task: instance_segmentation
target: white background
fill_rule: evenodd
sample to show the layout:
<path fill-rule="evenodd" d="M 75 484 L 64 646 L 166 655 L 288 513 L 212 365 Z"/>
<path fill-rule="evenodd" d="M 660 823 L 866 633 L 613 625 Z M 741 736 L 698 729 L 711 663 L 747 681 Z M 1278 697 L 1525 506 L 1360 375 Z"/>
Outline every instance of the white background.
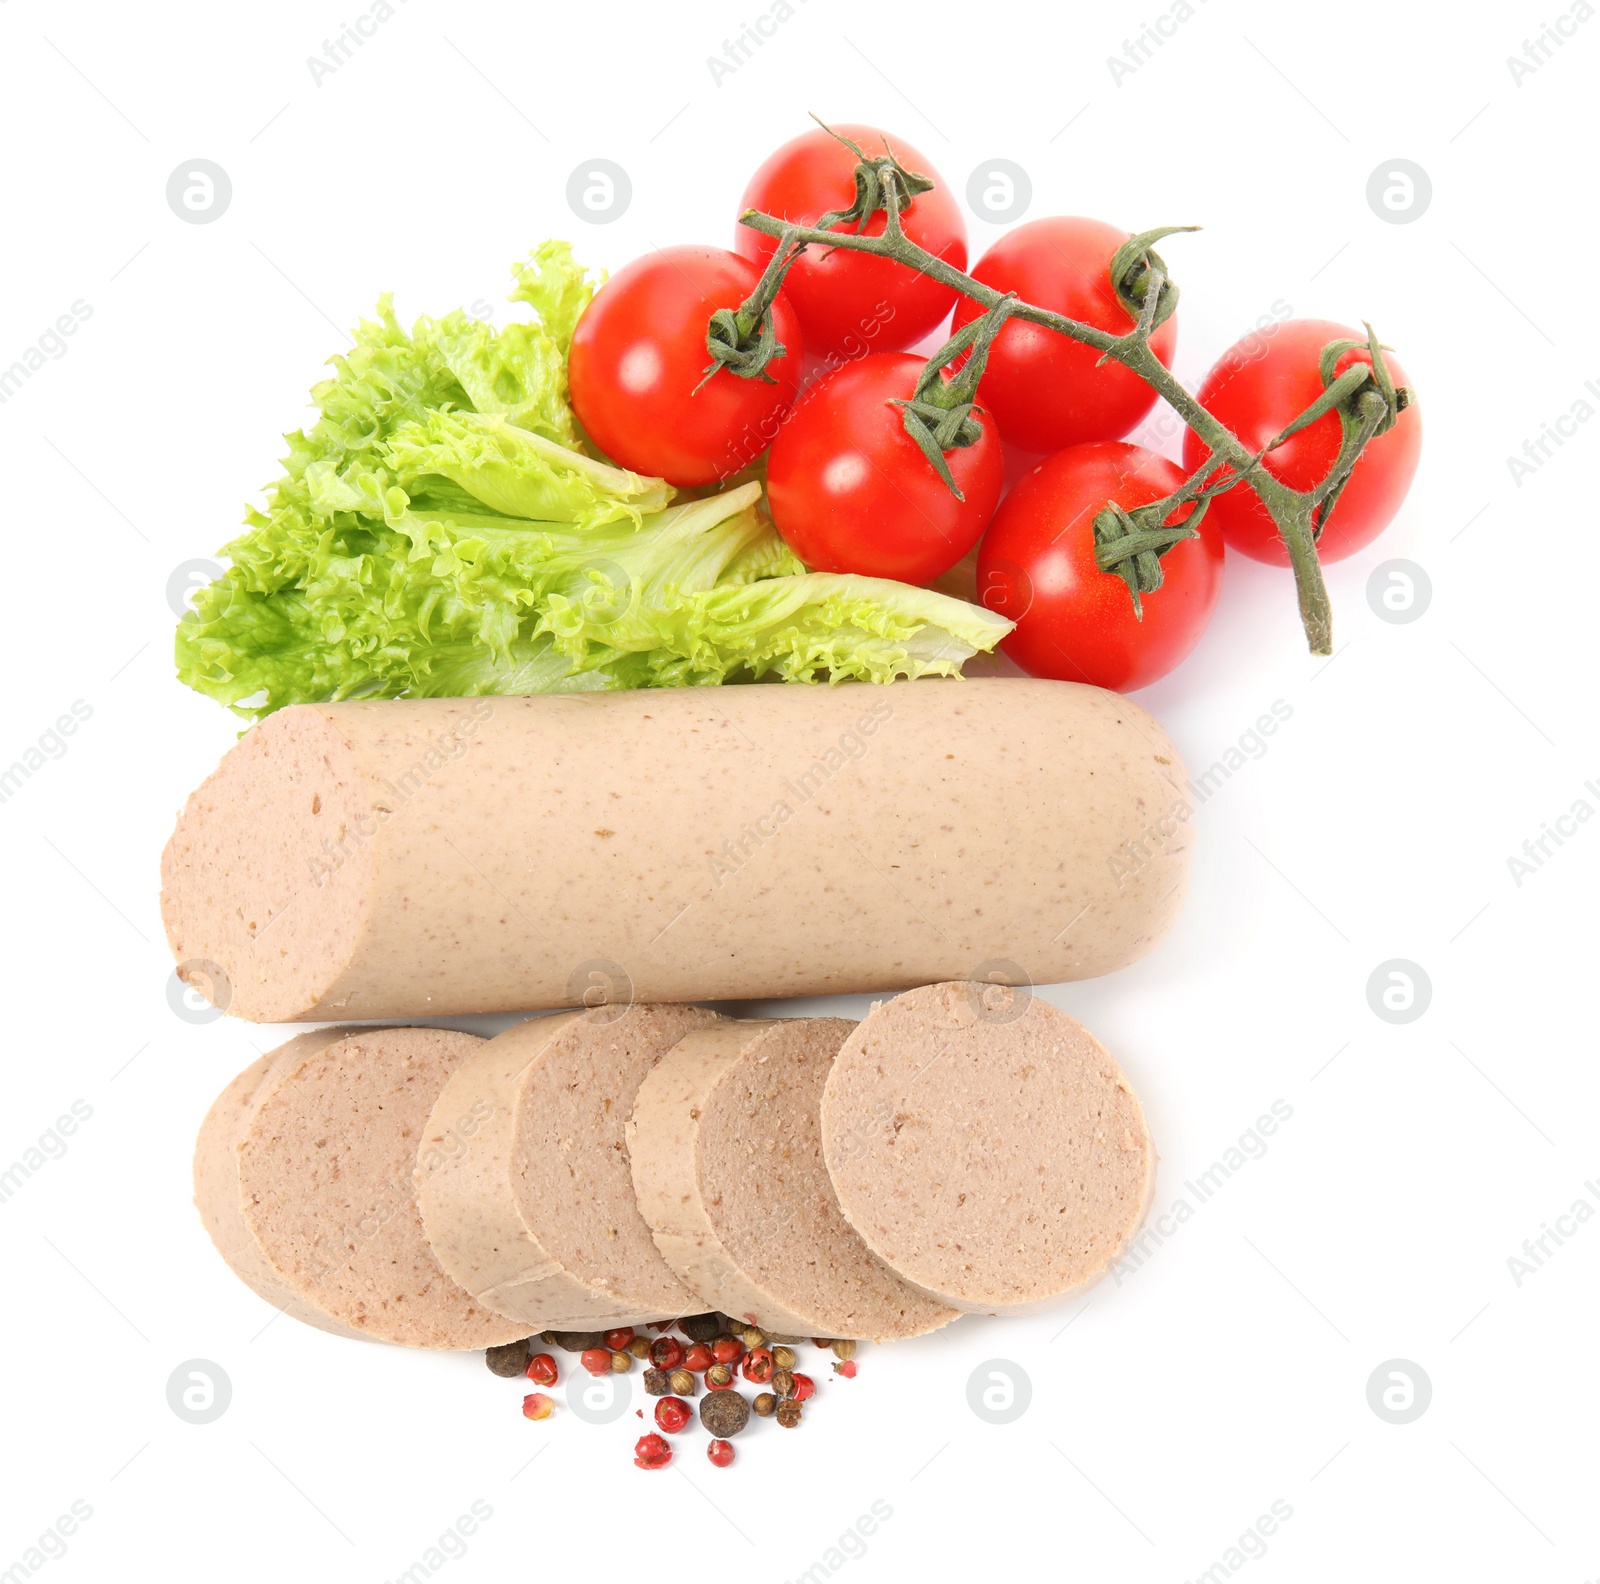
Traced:
<path fill-rule="evenodd" d="M 0 1210 L 6 1277 L 0 1572 L 77 1498 L 94 1510 L 45 1579 L 394 1580 L 477 1499 L 494 1511 L 443 1578 L 799 1578 L 876 1499 L 893 1512 L 843 1572 L 851 1583 L 1007 1567 L 1130 1584 L 1198 1579 L 1276 1499 L 1293 1509 L 1245 1577 L 1581 1581 L 1600 1575 L 1593 1444 L 1600 1226 L 1588 1222 L 1519 1287 L 1506 1261 L 1600 1177 L 1590 989 L 1598 831 L 1588 824 L 1518 887 L 1506 861 L 1600 777 L 1590 671 L 1593 423 L 1518 485 L 1505 461 L 1600 379 L 1592 295 L 1595 20 L 1517 86 L 1506 60 L 1565 4 L 1277 6 L 1207 0 L 1120 86 L 1106 60 L 1168 5 L 951 9 L 801 0 L 756 57 L 717 85 L 706 64 L 760 0 L 631 8 L 411 0 L 320 87 L 305 62 L 363 0 L 132 7 L 0 3 L 4 227 L 0 367 L 82 298 L 93 317 L 0 411 L 6 607 L 0 760 L 10 763 L 79 698 L 94 711 L 67 749 L 0 806 L 8 983 L 0 1166 L 15 1160 L 77 1099 L 94 1115 Z M 1137 1272 L 1057 1315 L 962 1322 L 923 1342 L 863 1351 L 859 1380 L 827 1384 L 801 1432 L 749 1435 L 733 1471 L 712 1470 L 696 1437 L 672 1471 L 647 1478 L 628 1464 L 637 1424 L 529 1423 L 480 1360 L 350 1344 L 279 1321 L 220 1264 L 189 1203 L 192 1135 L 217 1089 L 282 1031 L 175 1017 L 157 909 L 157 858 L 177 808 L 234 738 L 231 718 L 172 679 L 168 576 L 228 539 L 343 329 L 392 287 L 403 315 L 504 298 L 508 263 L 549 234 L 613 269 L 653 244 L 728 240 L 745 177 L 812 109 L 907 137 L 960 192 L 981 161 L 1010 158 L 1032 176 L 1031 216 L 1083 212 L 1129 227 L 1203 222 L 1164 250 L 1183 288 L 1178 369 L 1190 382 L 1280 300 L 1296 314 L 1373 321 L 1407 364 L 1426 420 L 1423 472 L 1383 541 L 1330 571 L 1339 647 L 1328 662 L 1305 655 L 1286 574 L 1232 559 L 1214 626 L 1191 661 L 1144 697 L 1198 771 L 1282 699 L 1293 717 L 1199 812 L 1193 897 L 1179 926 L 1144 962 L 1110 979 L 1048 991 L 1103 1038 L 1142 1093 L 1162 1153 L 1161 1208 L 1279 1099 L 1293 1118 Z M 564 198 L 569 172 L 600 156 L 629 171 L 632 207 L 609 227 L 582 224 Z M 169 173 L 200 156 L 229 172 L 233 202 L 215 224 L 181 224 L 164 200 Z M 213 1425 L 184 1424 L 166 1406 L 168 1374 L 195 1357 L 227 1371 L 233 1403 Z M 1033 1401 L 1014 1424 L 986 1425 L 967 1408 L 968 1375 L 994 1357 L 1026 1369 Z M 1426 1014 L 1396 1027 L 1369 1010 L 1368 975 L 1394 957 L 1421 964 L 1433 985 Z M 1410 224 L 1384 223 L 1366 202 L 1368 175 L 1399 156 L 1426 169 L 1433 200 Z M 1432 1405 L 1410 1425 L 1386 1424 L 1367 1405 L 1368 1376 L 1397 1357 L 1426 1371 Z M 1368 608 L 1368 574 L 1395 556 L 1426 569 L 1432 606 L 1402 626 Z M 974 252 L 999 232 L 974 216 Z"/>

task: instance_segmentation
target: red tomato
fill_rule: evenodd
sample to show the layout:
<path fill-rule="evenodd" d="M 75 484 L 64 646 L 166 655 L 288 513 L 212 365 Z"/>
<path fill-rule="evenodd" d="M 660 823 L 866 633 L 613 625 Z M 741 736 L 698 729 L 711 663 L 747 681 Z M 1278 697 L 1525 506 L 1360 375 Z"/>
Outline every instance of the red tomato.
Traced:
<path fill-rule="evenodd" d="M 1030 675 L 1088 683 L 1123 692 L 1146 686 L 1165 675 L 1190 653 L 1207 625 L 1219 593 L 1225 543 L 1207 515 L 1200 523 L 1198 538 L 1182 541 L 1162 557 L 1162 588 L 1142 596 L 1143 618 L 1136 617 L 1129 587 L 1119 576 L 1096 567 L 1092 520 L 1111 501 L 1130 509 L 1161 499 L 1179 487 L 1186 477 L 1174 463 L 1143 448 L 1120 442 L 1099 442 L 1063 449 L 1044 459 L 1014 486 L 983 539 L 976 567 L 981 603 L 1018 623 L 1000 647 Z M 1170 520 L 1183 521 L 1192 507 Z"/>
<path fill-rule="evenodd" d="M 787 350 L 767 367 L 773 384 L 720 370 L 701 387 L 710 358 L 706 345 L 707 324 L 715 310 L 738 306 L 756 286 L 760 271 L 739 256 L 706 246 L 683 246 L 659 250 L 629 264 L 601 288 L 578 321 L 569 358 L 569 381 L 574 411 L 593 442 L 616 464 L 681 486 L 707 484 L 741 471 L 768 447 L 794 397 L 804 354 L 802 330 L 794 312 L 781 293 L 771 309 L 777 339 Z"/>
<path fill-rule="evenodd" d="M 1028 451 L 1049 451 L 1090 441 L 1120 439 L 1143 419 L 1157 399 L 1151 386 L 1124 366 L 1111 360 L 1097 368 L 1099 352 L 1043 327 L 1011 319 L 1004 325 L 991 350 L 979 392 L 998 420 L 1006 443 Z M 1084 218 L 1050 217 L 1015 227 L 986 252 L 971 272 L 979 282 L 1110 333 L 1123 333 L 1135 323 L 1113 289 L 1108 265 L 1129 234 L 1107 224 Z M 1178 334 L 1174 315 L 1153 332 L 1149 344 L 1162 363 L 1170 366 Z M 963 298 L 953 318 L 952 334 L 984 312 L 973 299 Z"/>
<path fill-rule="evenodd" d="M 768 496 L 775 525 L 803 562 L 814 570 L 865 574 L 923 584 L 952 567 L 973 547 L 993 513 L 1003 485 L 1004 467 L 1001 443 L 993 423 L 979 411 L 984 436 L 974 445 L 945 452 L 946 464 L 966 499 L 957 499 L 903 427 L 903 409 L 893 402 L 910 398 L 926 362 L 922 357 L 904 353 L 874 355 L 834 370 L 809 389 L 774 443 L 768 463 Z"/>
<path fill-rule="evenodd" d="M 811 352 L 857 358 L 869 351 L 893 353 L 914 344 L 944 321 L 958 293 L 894 262 L 843 249 L 829 251 L 813 246 L 802 255 L 786 276 L 785 291 L 799 316 Z M 744 192 L 739 212 L 754 209 L 797 224 L 812 225 L 825 213 L 848 208 L 854 197 L 855 154 L 820 127 L 785 144 L 758 169 Z M 887 140 L 902 166 L 937 183 L 901 210 L 902 229 L 913 242 L 962 270 L 967 262 L 965 224 L 954 196 L 918 150 L 897 138 Z M 776 248 L 776 240 L 738 224 L 734 244 L 741 255 L 764 266 Z M 886 134 L 865 125 L 842 124 L 835 129 L 872 157 L 883 154 Z M 868 235 L 881 235 L 887 217 L 880 211 L 861 230 Z"/>
<path fill-rule="evenodd" d="M 1364 333 L 1336 323 L 1318 320 L 1286 320 L 1272 332 L 1252 333 L 1224 354 L 1197 391 L 1198 400 L 1252 452 L 1261 449 L 1322 393 L 1319 362 L 1322 348 L 1334 340 L 1366 340 Z M 1419 410 L 1413 400 L 1389 431 L 1370 442 L 1354 469 L 1317 544 L 1321 561 L 1330 562 L 1349 556 L 1372 541 L 1395 516 L 1414 477 L 1420 456 L 1422 430 Z M 1214 498 L 1210 510 L 1229 546 L 1259 561 L 1288 565 L 1290 559 L 1271 517 L 1253 489 L 1242 483 Z M 1266 456 L 1264 467 L 1295 490 L 1312 488 L 1325 476 L 1342 442 L 1339 416 L 1328 413 Z M 1191 430 L 1185 437 L 1184 462 L 1191 472 L 1204 464 L 1208 449 Z M 1371 365 L 1371 355 L 1363 347 L 1344 354 L 1334 367 L 1337 374 L 1358 360 Z M 1410 385 L 1400 363 L 1386 352 L 1385 363 L 1396 386 Z"/>

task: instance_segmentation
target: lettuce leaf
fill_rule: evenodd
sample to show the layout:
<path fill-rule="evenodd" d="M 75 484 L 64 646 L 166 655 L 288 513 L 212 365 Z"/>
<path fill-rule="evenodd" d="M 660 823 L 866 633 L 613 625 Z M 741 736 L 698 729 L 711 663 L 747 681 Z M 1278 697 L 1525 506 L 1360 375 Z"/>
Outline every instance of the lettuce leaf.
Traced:
<path fill-rule="evenodd" d="M 877 681 L 955 672 L 974 652 L 991 649 L 1011 625 L 992 613 L 931 591 L 876 579 L 807 573 L 763 514 L 760 479 L 675 505 L 671 486 L 600 462 L 581 452 L 566 389 L 566 357 L 576 323 L 596 287 L 563 243 L 546 242 L 518 267 L 515 294 L 536 317 L 499 328 L 457 312 L 402 328 L 387 296 L 312 394 L 318 419 L 288 436 L 284 470 L 223 554 L 231 563 L 179 622 L 175 654 L 181 679 L 252 720 L 290 703 L 379 696 L 450 696 L 710 684 L 761 679 Z"/>

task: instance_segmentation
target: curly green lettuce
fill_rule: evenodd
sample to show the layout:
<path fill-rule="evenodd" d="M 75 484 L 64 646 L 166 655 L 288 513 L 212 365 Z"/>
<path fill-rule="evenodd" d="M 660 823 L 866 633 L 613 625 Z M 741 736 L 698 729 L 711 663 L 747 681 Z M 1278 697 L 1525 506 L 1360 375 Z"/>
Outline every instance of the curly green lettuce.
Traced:
<path fill-rule="evenodd" d="M 223 554 L 230 563 L 180 621 L 175 649 L 180 678 L 251 720 L 293 703 L 372 697 L 532 693 L 760 680 L 882 682 L 956 672 L 975 652 L 991 650 L 1011 624 L 961 600 L 885 580 L 807 573 L 762 513 L 759 482 L 675 505 L 672 486 L 596 460 L 580 450 L 565 377 L 573 328 L 596 287 L 562 242 L 546 242 L 515 270 L 519 300 L 535 317 L 498 328 L 456 312 L 402 329 L 386 296 L 313 393 L 317 422 L 288 436 L 284 472 Z"/>

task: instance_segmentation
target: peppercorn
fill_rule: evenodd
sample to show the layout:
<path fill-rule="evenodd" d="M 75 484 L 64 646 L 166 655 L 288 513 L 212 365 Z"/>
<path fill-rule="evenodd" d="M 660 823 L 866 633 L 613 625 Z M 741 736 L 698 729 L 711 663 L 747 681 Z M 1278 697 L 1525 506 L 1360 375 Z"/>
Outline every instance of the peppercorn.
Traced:
<path fill-rule="evenodd" d="M 776 1407 L 775 1415 L 778 1425 L 787 1428 L 793 1428 L 800 1424 L 803 1413 L 801 1404 L 793 1398 L 779 1400 Z"/>
<path fill-rule="evenodd" d="M 853 1359 L 833 1363 L 833 1370 L 843 1378 L 854 1379 L 857 1373 L 857 1364 Z"/>
<path fill-rule="evenodd" d="M 654 1413 L 655 1421 L 660 1429 L 669 1434 L 676 1434 L 686 1427 L 692 1416 L 692 1411 L 686 1401 L 676 1396 L 665 1396 L 658 1401 Z"/>
<path fill-rule="evenodd" d="M 670 1371 L 669 1382 L 673 1392 L 680 1396 L 687 1397 L 692 1396 L 696 1393 L 697 1384 L 694 1374 L 686 1368 L 680 1367 Z"/>
<path fill-rule="evenodd" d="M 719 1438 L 709 1441 L 707 1448 L 707 1455 L 710 1462 L 718 1468 L 726 1468 L 734 1462 L 735 1450 L 729 1441 Z"/>
<path fill-rule="evenodd" d="M 683 1362 L 684 1352 L 682 1345 L 673 1337 L 664 1335 L 656 1338 L 652 1343 L 650 1349 L 650 1357 L 653 1364 L 662 1369 L 671 1370 L 676 1368 Z"/>
<path fill-rule="evenodd" d="M 704 1373 L 714 1363 L 714 1357 L 710 1347 L 703 1343 L 693 1343 L 687 1350 L 684 1357 L 684 1366 L 697 1373 Z"/>
<path fill-rule="evenodd" d="M 785 1370 L 778 1370 L 770 1376 L 770 1387 L 780 1400 L 789 1398 L 794 1395 L 795 1376 L 789 1371 Z"/>
<path fill-rule="evenodd" d="M 660 1435 L 653 1432 L 643 1436 L 636 1441 L 634 1462 L 636 1466 L 646 1469 L 662 1469 L 670 1463 L 673 1454 L 669 1443 Z"/>
<path fill-rule="evenodd" d="M 527 1378 L 540 1385 L 546 1386 L 555 1384 L 560 1376 L 557 1363 L 553 1356 L 547 1353 L 538 1353 L 529 1360 L 525 1373 Z"/>
<path fill-rule="evenodd" d="M 680 1323 L 680 1327 L 691 1342 L 708 1343 L 723 1329 L 721 1317 L 715 1313 L 705 1313 L 684 1317 Z"/>
<path fill-rule="evenodd" d="M 739 1433 L 748 1422 L 749 1404 L 738 1391 L 724 1389 L 711 1392 L 700 1401 L 699 1412 L 702 1424 L 714 1437 L 727 1438 Z"/>
<path fill-rule="evenodd" d="M 831 1347 L 836 1357 L 842 1360 L 852 1359 L 856 1355 L 857 1343 L 852 1339 L 840 1339 L 832 1342 Z"/>
<path fill-rule="evenodd" d="M 628 1342 L 626 1350 L 633 1358 L 640 1360 L 648 1360 L 651 1345 L 649 1339 L 636 1335 Z"/>
<path fill-rule="evenodd" d="M 643 1382 L 645 1391 L 652 1396 L 665 1396 L 671 1391 L 670 1378 L 668 1373 L 650 1366 L 644 1371 Z"/>
<path fill-rule="evenodd" d="M 771 1348 L 776 1368 L 783 1370 L 792 1370 L 798 1358 L 792 1347 L 784 1345 L 778 1345 Z"/>
<path fill-rule="evenodd" d="M 832 1339 L 817 1337 L 811 1339 L 814 1346 L 825 1350 L 833 1347 L 834 1343 Z"/>
<path fill-rule="evenodd" d="M 633 1356 L 628 1351 L 613 1351 L 610 1356 L 610 1367 L 613 1373 L 628 1373 L 632 1368 L 634 1361 Z"/>
<path fill-rule="evenodd" d="M 736 1365 L 745 1353 L 745 1348 L 742 1342 L 733 1336 L 720 1336 L 711 1343 L 711 1348 L 714 1359 L 718 1362 Z"/>
<path fill-rule="evenodd" d="M 792 1377 L 792 1390 L 790 1394 L 795 1401 L 803 1403 L 809 1399 L 816 1391 L 816 1385 L 812 1377 L 803 1373 L 795 1373 Z"/>
<path fill-rule="evenodd" d="M 611 1371 L 611 1353 L 603 1347 L 596 1346 L 582 1351 L 579 1361 L 583 1368 L 595 1376 L 604 1376 Z"/>
<path fill-rule="evenodd" d="M 781 1343 L 791 1346 L 795 1346 L 805 1343 L 808 1339 L 802 1336 L 779 1334 L 769 1330 L 765 1333 L 768 1344 L 776 1344 Z"/>
<path fill-rule="evenodd" d="M 756 1384 L 765 1384 L 772 1379 L 775 1367 L 772 1352 L 764 1347 L 753 1350 L 744 1357 L 742 1371 L 746 1380 Z"/>
<path fill-rule="evenodd" d="M 735 1333 L 747 1347 L 754 1348 L 762 1346 L 766 1340 L 764 1333 L 757 1327 L 752 1325 L 746 1327 Z"/>
<path fill-rule="evenodd" d="M 573 1332 L 553 1331 L 546 1334 L 551 1343 L 565 1351 L 581 1353 L 587 1350 L 604 1347 L 604 1335 L 599 1332 Z"/>
<path fill-rule="evenodd" d="M 733 1377 L 732 1369 L 728 1365 L 719 1363 L 708 1366 L 705 1372 L 705 1378 L 707 1386 L 714 1389 L 724 1388 L 731 1384 Z"/>
<path fill-rule="evenodd" d="M 777 1403 L 777 1397 L 770 1391 L 761 1393 L 755 1396 L 752 1405 L 754 1412 L 760 1417 L 771 1417 L 774 1413 Z"/>
<path fill-rule="evenodd" d="M 512 1378 L 526 1374 L 534 1340 L 532 1337 L 490 1348 L 486 1351 L 485 1360 L 488 1368 L 495 1375 L 506 1378 Z"/>
<path fill-rule="evenodd" d="M 553 1410 L 553 1400 L 545 1393 L 533 1393 L 523 1397 L 523 1413 L 526 1418 L 537 1421 L 548 1418 Z"/>
<path fill-rule="evenodd" d="M 633 1338 L 635 1333 L 632 1327 L 621 1327 L 605 1331 L 603 1339 L 605 1345 L 613 1351 L 621 1351 L 626 1349 Z"/>

